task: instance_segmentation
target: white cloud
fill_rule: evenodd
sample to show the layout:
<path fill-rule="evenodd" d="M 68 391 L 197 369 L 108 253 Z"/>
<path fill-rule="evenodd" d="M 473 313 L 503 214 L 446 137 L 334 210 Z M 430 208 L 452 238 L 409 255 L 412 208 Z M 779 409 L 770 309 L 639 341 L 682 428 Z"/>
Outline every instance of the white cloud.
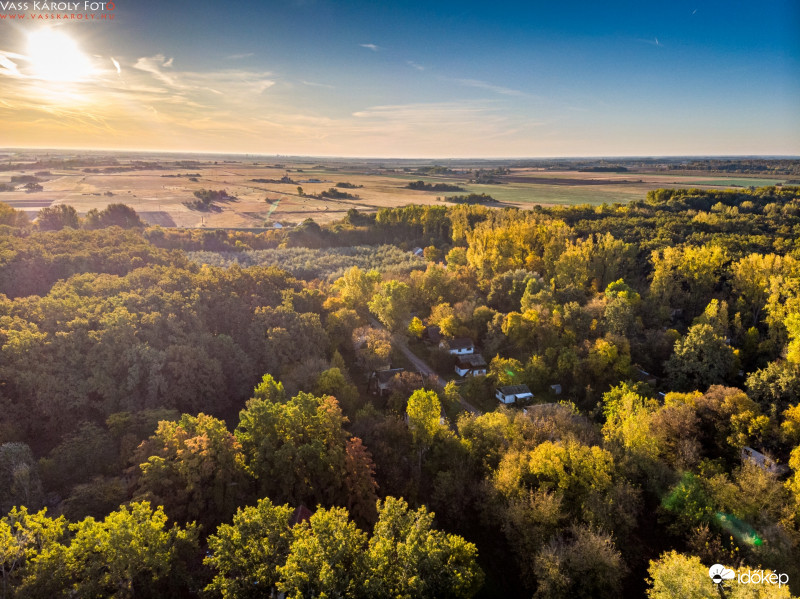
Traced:
<path fill-rule="evenodd" d="M 370 50 L 374 52 L 376 52 L 379 50 L 379 46 L 376 45 L 371 43 L 368 43 L 364 44 L 358 44 L 362 47 Z"/>
<path fill-rule="evenodd" d="M 521 91 L 501 86 L 494 85 L 480 80 L 456 78 L 449 80 L 463 86 L 488 90 L 498 94 L 510 96 L 523 96 L 528 95 Z"/>

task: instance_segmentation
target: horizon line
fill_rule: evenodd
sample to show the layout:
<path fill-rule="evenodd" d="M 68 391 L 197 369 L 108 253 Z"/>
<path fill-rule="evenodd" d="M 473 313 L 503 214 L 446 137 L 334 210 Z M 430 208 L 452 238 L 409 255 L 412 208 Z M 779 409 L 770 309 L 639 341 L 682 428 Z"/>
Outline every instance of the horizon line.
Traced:
<path fill-rule="evenodd" d="M 14 147 L 0 147 L 0 152 L 37 151 L 70 152 L 89 152 L 155 154 L 214 156 L 236 156 L 293 159 L 334 159 L 357 160 L 406 160 L 484 161 L 517 160 L 587 160 L 610 159 L 625 160 L 648 159 L 739 159 L 750 158 L 754 159 L 799 160 L 800 155 L 784 154 L 631 154 L 537 156 L 492 156 L 488 157 L 468 156 L 390 156 L 307 154 L 291 154 L 247 152 L 149 149 L 127 149 L 68 147 L 16 146 Z"/>

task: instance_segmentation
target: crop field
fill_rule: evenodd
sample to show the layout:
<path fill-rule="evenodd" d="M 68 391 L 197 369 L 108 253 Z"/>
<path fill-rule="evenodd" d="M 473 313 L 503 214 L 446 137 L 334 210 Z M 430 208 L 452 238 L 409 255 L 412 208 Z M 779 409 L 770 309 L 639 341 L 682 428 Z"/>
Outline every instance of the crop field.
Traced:
<path fill-rule="evenodd" d="M 34 155 L 16 162 L 17 169 L 0 171 L 0 184 L 13 189 L 0 193 L 0 200 L 34 217 L 41 208 L 62 203 L 74 206 L 82 216 L 93 208 L 100 209 L 111 203 L 124 203 L 134 208 L 147 223 L 167 227 L 256 228 L 295 224 L 309 217 L 322 224 L 342 218 L 350 208 L 373 213 L 381 208 L 411 204 L 436 204 L 453 195 L 486 194 L 497 200 L 496 206 L 530 207 L 535 204 L 554 205 L 621 203 L 643 198 L 649 190 L 665 187 L 735 188 L 781 184 L 781 179 L 716 176 L 702 173 L 680 174 L 627 171 L 622 173 L 562 171 L 514 167 L 491 183 L 471 183 L 472 170 L 466 167 L 434 175 L 408 167 L 337 161 L 328 164 L 288 163 L 275 164 L 250 159 L 232 160 L 198 160 L 197 156 L 176 156 L 141 159 L 107 156 L 106 160 L 59 162 L 48 154 L 49 163 Z M 200 207 L 194 194 L 202 190 L 225 190 L 227 197 Z M 460 191 L 427 191 L 407 188 L 408 183 L 418 181 L 459 187 Z M 351 197 L 323 197 L 322 193 L 334 187 Z M 23 178 L 34 176 L 41 189 L 26 189 Z M 335 187 L 342 182 L 349 187 Z"/>

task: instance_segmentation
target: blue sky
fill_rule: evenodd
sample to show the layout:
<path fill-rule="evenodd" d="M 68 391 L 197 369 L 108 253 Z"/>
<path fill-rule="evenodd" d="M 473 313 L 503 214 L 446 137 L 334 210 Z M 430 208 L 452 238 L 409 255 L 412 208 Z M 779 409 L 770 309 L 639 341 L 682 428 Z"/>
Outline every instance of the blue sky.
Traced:
<path fill-rule="evenodd" d="M 764 3 L 685 1 L 654 3 L 616 2 L 511 3 L 401 2 L 389 4 L 311 0 L 243 2 L 117 0 L 113 22 L 69 22 L 50 29 L 71 40 L 92 67 L 48 81 L 42 52 L 34 60 L 29 35 L 49 24 L 35 21 L 0 22 L 0 118 L 10 125 L 0 138 L 5 146 L 55 146 L 312 155 L 442 157 L 800 154 L 800 4 L 796 0 Z"/>

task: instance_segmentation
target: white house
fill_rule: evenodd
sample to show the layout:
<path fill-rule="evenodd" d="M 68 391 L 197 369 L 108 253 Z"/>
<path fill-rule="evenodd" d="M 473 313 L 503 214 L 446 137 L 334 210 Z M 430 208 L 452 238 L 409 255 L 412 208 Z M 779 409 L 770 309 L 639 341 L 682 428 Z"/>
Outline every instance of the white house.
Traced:
<path fill-rule="evenodd" d="M 444 340 L 439 343 L 440 348 L 447 350 L 451 355 L 462 355 L 473 354 L 475 350 L 474 344 L 471 339 L 465 338 L 455 338 L 451 340 Z"/>
<path fill-rule="evenodd" d="M 496 396 L 499 401 L 505 404 L 510 404 L 519 401 L 533 398 L 534 397 L 527 385 L 511 385 L 497 388 Z"/>
<path fill-rule="evenodd" d="M 487 363 L 481 354 L 469 354 L 458 357 L 455 367 L 455 373 L 462 377 L 471 376 L 485 375 L 487 372 Z"/>

